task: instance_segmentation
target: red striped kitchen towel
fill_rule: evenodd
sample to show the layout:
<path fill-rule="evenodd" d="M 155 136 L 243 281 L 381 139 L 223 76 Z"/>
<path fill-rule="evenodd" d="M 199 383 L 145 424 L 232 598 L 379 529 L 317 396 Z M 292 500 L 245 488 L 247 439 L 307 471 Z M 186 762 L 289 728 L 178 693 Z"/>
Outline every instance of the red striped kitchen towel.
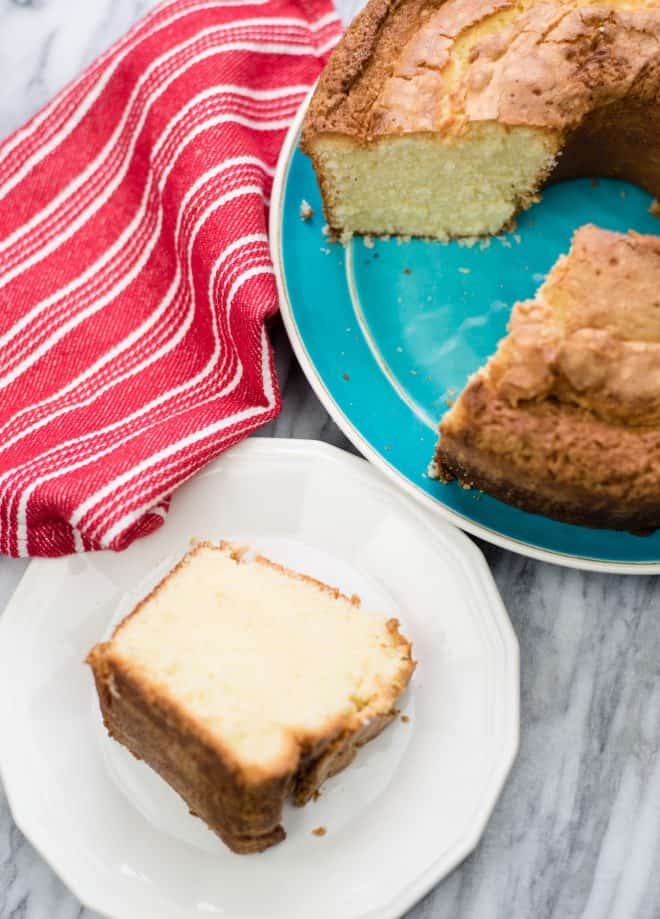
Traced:
<path fill-rule="evenodd" d="M 103 548 L 120 549 L 162 524 L 172 491 L 212 458 L 278 414 L 280 399 L 264 323 L 278 308 L 266 233 L 266 213 L 274 169 L 287 127 L 340 33 L 340 22 L 329 0 L 174 0 L 158 6 L 50 104 L 0 146 L 0 553 L 48 556 Z"/>

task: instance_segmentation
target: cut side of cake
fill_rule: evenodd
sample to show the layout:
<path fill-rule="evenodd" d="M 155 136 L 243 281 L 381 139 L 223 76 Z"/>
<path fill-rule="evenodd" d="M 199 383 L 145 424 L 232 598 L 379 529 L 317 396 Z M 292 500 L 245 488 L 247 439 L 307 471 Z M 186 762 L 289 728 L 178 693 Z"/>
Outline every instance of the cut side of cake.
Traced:
<path fill-rule="evenodd" d="M 370 0 L 334 51 L 314 93 L 303 125 L 302 148 L 312 159 L 320 185 L 327 223 L 336 235 L 347 237 L 354 233 L 418 235 L 443 239 L 494 234 L 510 226 L 517 212 L 533 203 L 545 182 L 584 175 L 618 177 L 643 186 L 657 198 L 660 190 L 660 9 L 657 0 L 610 0 L 601 3 L 567 0 Z"/>
<path fill-rule="evenodd" d="M 576 231 L 569 255 L 560 258 L 533 300 L 514 305 L 508 334 L 486 366 L 474 375 L 443 420 L 432 473 L 446 481 L 453 478 L 524 509 L 575 524 L 646 532 L 660 527 L 660 237 L 617 233 L 587 225 Z"/>
<path fill-rule="evenodd" d="M 200 817 L 236 853 L 258 852 L 284 839 L 280 813 L 287 797 L 302 805 L 314 795 L 323 781 L 349 764 L 359 747 L 377 735 L 394 717 L 396 703 L 414 671 L 410 643 L 400 634 L 396 620 L 362 612 L 359 599 L 259 557 L 246 562 L 245 550 L 229 544 L 202 543 L 192 550 L 132 613 L 119 624 L 110 640 L 96 645 L 89 654 L 105 725 L 111 736 L 156 770 L 185 800 L 192 813 Z"/>

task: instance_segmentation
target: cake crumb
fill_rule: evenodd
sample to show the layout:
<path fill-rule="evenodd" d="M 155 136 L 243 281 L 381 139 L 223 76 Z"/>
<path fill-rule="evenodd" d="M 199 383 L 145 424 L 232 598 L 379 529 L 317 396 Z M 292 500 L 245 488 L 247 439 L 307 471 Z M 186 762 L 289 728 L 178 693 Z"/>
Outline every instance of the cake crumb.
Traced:
<path fill-rule="evenodd" d="M 306 221 L 310 220 L 314 214 L 314 210 L 306 199 L 302 199 L 300 207 L 300 216 L 301 220 Z"/>
<path fill-rule="evenodd" d="M 517 244 L 521 244 L 522 240 L 522 236 L 518 233 L 514 233 L 513 236 L 514 239 Z"/>
<path fill-rule="evenodd" d="M 466 248 L 473 248 L 479 241 L 479 237 L 474 236 L 472 237 L 462 237 L 457 240 L 459 246 Z"/>
<path fill-rule="evenodd" d="M 350 375 L 347 373 L 343 373 L 342 376 L 343 379 L 347 381 L 350 381 Z"/>
<path fill-rule="evenodd" d="M 313 792 L 312 799 L 315 802 L 321 798 L 321 792 L 318 788 Z"/>
<path fill-rule="evenodd" d="M 480 241 L 479 245 L 479 249 L 482 251 L 490 247 L 491 242 L 490 238 L 485 238 Z"/>
<path fill-rule="evenodd" d="M 321 230 L 323 236 L 328 237 L 329 237 L 330 233 L 330 229 L 328 223 L 324 224 Z M 343 239 L 342 237 L 342 241 L 343 243 Z"/>
<path fill-rule="evenodd" d="M 365 235 L 363 238 L 363 242 L 364 246 L 368 249 L 373 249 L 375 246 L 375 242 L 373 236 L 369 235 Z"/>
<path fill-rule="evenodd" d="M 627 192 L 625 190 L 621 190 L 619 193 L 619 197 L 624 200 L 627 196 Z"/>
<path fill-rule="evenodd" d="M 461 273 L 466 275 L 471 273 L 470 269 L 466 267 L 459 267 L 458 270 Z"/>
<path fill-rule="evenodd" d="M 408 267 L 405 268 L 403 273 L 407 275 L 411 275 L 411 269 Z"/>
<path fill-rule="evenodd" d="M 660 218 L 660 202 L 658 199 L 654 199 L 651 204 L 649 208 L 649 212 L 652 216 Z"/>
<path fill-rule="evenodd" d="M 408 715 L 402 714 L 401 717 L 401 721 L 404 723 L 409 723 L 410 719 Z"/>
<path fill-rule="evenodd" d="M 440 468 L 435 458 L 428 464 L 427 470 L 427 475 L 429 478 L 437 480 L 441 479 L 441 473 Z"/>
<path fill-rule="evenodd" d="M 318 837 L 322 837 L 326 835 L 327 831 L 325 827 L 324 826 L 320 826 L 312 830 L 312 834 Z"/>

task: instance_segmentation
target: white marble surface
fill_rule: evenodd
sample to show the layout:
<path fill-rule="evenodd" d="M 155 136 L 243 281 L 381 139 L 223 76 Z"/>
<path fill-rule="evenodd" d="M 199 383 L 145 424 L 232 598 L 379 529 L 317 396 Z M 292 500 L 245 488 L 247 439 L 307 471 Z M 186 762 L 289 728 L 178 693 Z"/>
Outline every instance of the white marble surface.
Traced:
<path fill-rule="evenodd" d="M 483 546 L 520 639 L 522 656 L 522 741 L 519 759 L 481 844 L 472 856 L 409 914 L 411 919 L 658 919 L 660 912 L 660 725 L 660 580 L 584 574 L 553 567 Z M 0 0 L 0 137 L 17 126 L 153 3 L 141 0 Z M 95 919 L 64 887 L 13 824 L 0 786 L 0 919 Z M 284 412 L 265 434 L 319 438 L 349 448 L 308 387 L 294 361 L 281 328 L 275 332 L 278 367 L 284 394 Z M 0 609 L 4 608 L 26 563 L 0 558 Z M 360 4 L 359 0 L 341 0 L 339 9 L 348 18 Z"/>

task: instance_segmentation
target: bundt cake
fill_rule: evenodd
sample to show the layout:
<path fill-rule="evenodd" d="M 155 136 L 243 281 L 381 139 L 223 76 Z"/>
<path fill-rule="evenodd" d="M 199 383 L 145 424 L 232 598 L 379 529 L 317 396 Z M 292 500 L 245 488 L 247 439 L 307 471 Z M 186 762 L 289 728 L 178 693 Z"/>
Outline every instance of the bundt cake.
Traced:
<path fill-rule="evenodd" d="M 660 198 L 660 5 L 657 0 L 610 0 L 592 3 L 573 0 L 371 0 L 335 50 L 313 96 L 303 126 L 302 149 L 311 156 L 320 183 L 327 222 L 337 236 L 355 233 L 417 235 L 447 238 L 494 234 L 509 226 L 517 211 L 528 206 L 546 181 L 583 175 L 625 178 Z"/>
<path fill-rule="evenodd" d="M 617 233 L 586 225 L 576 232 L 569 255 L 560 258 L 534 299 L 514 306 L 507 336 L 486 366 L 474 375 L 441 423 L 439 443 L 431 472 L 443 480 L 456 479 L 524 509 L 571 523 L 644 532 L 660 527 L 660 237 Z"/>

